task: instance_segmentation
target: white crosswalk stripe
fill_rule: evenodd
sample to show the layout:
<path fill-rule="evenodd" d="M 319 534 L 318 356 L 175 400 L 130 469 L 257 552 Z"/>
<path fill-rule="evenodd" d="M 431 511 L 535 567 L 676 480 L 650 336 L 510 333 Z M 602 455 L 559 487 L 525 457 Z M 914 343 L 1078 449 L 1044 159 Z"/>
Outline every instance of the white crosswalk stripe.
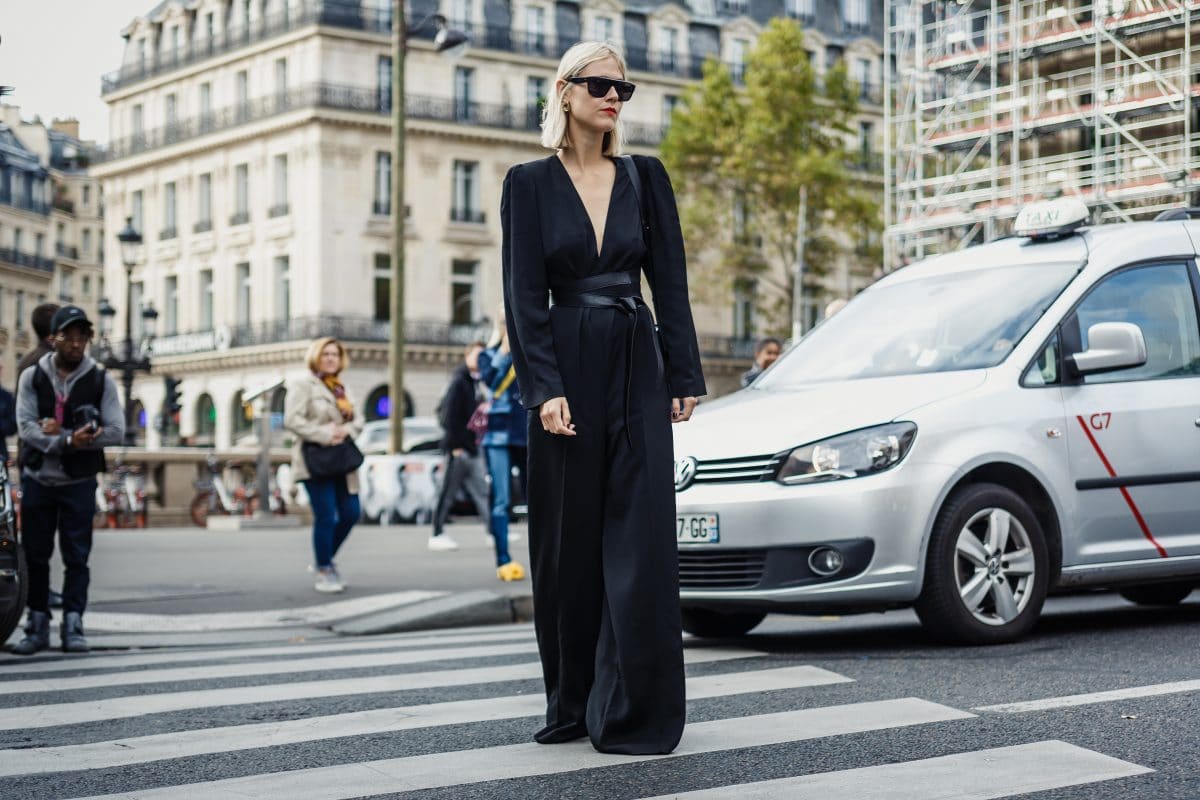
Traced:
<path fill-rule="evenodd" d="M 282 745 L 329 738 L 366 735 L 382 732 L 540 715 L 545 707 L 543 696 L 533 694 L 382 709 L 286 721 L 195 730 L 98 743 L 27 750 L 0 750 L 0 776 L 103 768 L 204 754 Z M 694 678 L 688 680 L 687 695 L 693 699 L 849 682 L 848 678 L 814 667 L 791 667 Z"/>
<path fill-rule="evenodd" d="M 488 664 L 490 659 L 525 656 L 536 651 L 532 630 L 526 626 L 257 647 L 99 655 L 67 660 L 25 661 L 0 671 L 0 771 L 4 797 L 207 798 L 275 798 L 329 800 L 482 785 L 494 781 L 570 781 L 579 770 L 603 771 L 635 763 L 670 762 L 755 748 L 786 747 L 816 740 L 851 741 L 920 726 L 981 726 L 978 710 L 961 710 L 917 697 L 880 698 L 849 677 L 816 665 L 781 665 L 766 654 L 747 649 L 687 646 L 687 695 L 702 720 L 688 724 L 678 749 L 668 756 L 616 756 L 597 753 L 586 740 L 548 747 L 529 741 L 545 712 L 538 662 Z M 1137 776 L 1152 770 L 1066 742 L 1038 741 L 961 753 L 967 734 L 932 758 L 876 763 L 867 755 L 852 768 L 822 772 L 798 757 L 792 777 L 723 785 L 718 771 L 670 797 L 705 800 L 735 796 L 741 800 L 998 798 Z M 193 684 L 182 691 L 171 691 L 178 680 Z"/>
<path fill-rule="evenodd" d="M 339 679 L 323 679 L 303 682 L 137 695 L 138 696 L 16 707 L 0 710 L 0 731 L 86 723 L 157 713 L 231 705 L 242 705 L 267 702 L 366 694 L 491 683 L 540 678 L 541 668 L 538 662 L 513 665 L 466 668 Z M 758 654 L 743 650 L 716 650 L 695 648 L 685 651 L 686 663 L 703 663 L 743 658 Z"/>

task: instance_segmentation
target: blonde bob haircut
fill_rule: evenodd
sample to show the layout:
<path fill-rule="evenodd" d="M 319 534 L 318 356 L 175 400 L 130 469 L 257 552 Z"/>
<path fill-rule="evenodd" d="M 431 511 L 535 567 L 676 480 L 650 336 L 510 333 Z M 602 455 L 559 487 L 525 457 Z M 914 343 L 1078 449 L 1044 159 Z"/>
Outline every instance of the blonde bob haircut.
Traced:
<path fill-rule="evenodd" d="M 584 41 L 574 45 L 565 52 L 560 61 L 551 95 L 545 102 L 541 124 L 542 131 L 541 142 L 544 147 L 555 150 L 570 148 L 568 114 L 563 110 L 564 92 L 575 84 L 566 84 L 561 92 L 557 87 L 557 82 L 576 76 L 590 64 L 612 57 L 618 63 L 622 79 L 626 77 L 627 68 L 624 56 L 616 46 L 610 43 L 595 41 Z M 623 126 L 618 115 L 613 131 L 603 136 L 602 154 L 606 156 L 619 156 L 624 142 Z"/>
<path fill-rule="evenodd" d="M 314 341 L 309 347 L 306 358 L 306 363 L 311 372 L 320 376 L 320 358 L 323 351 L 328 345 L 333 344 L 338 348 L 340 359 L 340 364 L 336 374 L 339 374 L 349 366 L 349 357 L 345 347 L 336 337 L 323 337 Z"/>

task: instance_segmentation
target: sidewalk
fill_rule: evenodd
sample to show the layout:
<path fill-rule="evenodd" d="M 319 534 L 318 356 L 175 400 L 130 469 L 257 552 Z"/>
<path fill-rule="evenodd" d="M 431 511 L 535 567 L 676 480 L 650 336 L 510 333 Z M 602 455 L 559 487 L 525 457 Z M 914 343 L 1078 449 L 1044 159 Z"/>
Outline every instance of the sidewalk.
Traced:
<path fill-rule="evenodd" d="M 84 624 L 93 647 L 144 647 L 274 641 L 522 621 L 532 618 L 530 579 L 505 584 L 496 578 L 492 541 L 479 522 L 469 518 L 445 529 L 462 547 L 455 552 L 431 552 L 426 548 L 431 526 L 357 526 L 335 560 L 348 588 L 343 594 L 326 595 L 316 592 L 306 567 L 312 560 L 308 526 L 271 530 L 211 531 L 194 527 L 96 531 L 92 555 L 90 601 Z M 525 525 L 513 525 L 511 530 L 523 538 L 509 547 L 514 558 L 528 568 L 529 560 Z M 56 552 L 52 564 L 52 586 L 61 586 L 61 562 Z"/>

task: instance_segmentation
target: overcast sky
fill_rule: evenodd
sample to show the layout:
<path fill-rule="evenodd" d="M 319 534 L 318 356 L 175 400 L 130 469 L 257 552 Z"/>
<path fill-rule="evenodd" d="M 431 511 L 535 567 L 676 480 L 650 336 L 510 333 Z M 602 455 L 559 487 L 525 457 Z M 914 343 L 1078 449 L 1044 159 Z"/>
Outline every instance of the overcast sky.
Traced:
<path fill-rule="evenodd" d="M 0 0 L 0 85 L 14 86 L 16 91 L 3 99 L 7 104 L 20 106 L 24 118 L 31 119 L 38 114 L 47 124 L 55 117 L 74 117 L 80 120 L 82 138 L 106 142 L 108 138 L 108 110 L 100 97 L 100 76 L 119 67 L 124 43 L 119 32 L 134 18 L 149 11 L 158 0 Z"/>

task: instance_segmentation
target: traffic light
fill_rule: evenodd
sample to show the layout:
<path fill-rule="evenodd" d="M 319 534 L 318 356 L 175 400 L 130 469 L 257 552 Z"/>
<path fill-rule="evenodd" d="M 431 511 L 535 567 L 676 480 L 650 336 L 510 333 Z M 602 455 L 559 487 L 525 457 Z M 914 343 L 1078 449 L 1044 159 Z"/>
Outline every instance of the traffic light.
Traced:
<path fill-rule="evenodd" d="M 169 376 L 164 376 L 165 396 L 163 407 L 164 416 L 170 417 L 180 412 L 182 408 L 179 387 L 182 380 Z"/>

